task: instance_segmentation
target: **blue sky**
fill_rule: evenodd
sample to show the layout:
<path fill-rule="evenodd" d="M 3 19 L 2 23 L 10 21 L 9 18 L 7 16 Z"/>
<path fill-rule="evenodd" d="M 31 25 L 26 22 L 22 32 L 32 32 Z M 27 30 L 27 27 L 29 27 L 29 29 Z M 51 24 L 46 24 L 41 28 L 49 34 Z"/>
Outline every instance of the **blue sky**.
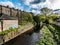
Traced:
<path fill-rule="evenodd" d="M 4 5 L 5 6 L 9 5 L 10 7 L 14 7 L 14 8 L 26 11 L 29 11 L 29 6 L 24 4 L 24 1 L 20 0 L 0 0 L 0 5 Z"/>
<path fill-rule="evenodd" d="M 40 9 L 44 7 L 47 7 L 54 10 L 56 9 L 60 9 L 60 0 L 0 0 L 0 5 L 4 5 L 5 6 L 9 5 L 11 7 L 15 7 L 13 8 L 19 9 L 23 11 L 23 10 L 29 12 L 38 13 L 36 14 L 40 13 Z"/>

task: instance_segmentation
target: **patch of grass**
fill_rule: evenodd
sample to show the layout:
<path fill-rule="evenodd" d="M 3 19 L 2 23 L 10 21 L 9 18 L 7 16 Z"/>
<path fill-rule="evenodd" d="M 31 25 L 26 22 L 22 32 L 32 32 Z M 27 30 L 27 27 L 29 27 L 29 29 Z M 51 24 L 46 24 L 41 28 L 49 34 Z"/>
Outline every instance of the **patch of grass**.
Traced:
<path fill-rule="evenodd" d="M 0 32 L 0 35 L 5 35 L 12 31 L 18 30 L 18 28 L 9 28 L 9 30 L 7 30 Z"/>

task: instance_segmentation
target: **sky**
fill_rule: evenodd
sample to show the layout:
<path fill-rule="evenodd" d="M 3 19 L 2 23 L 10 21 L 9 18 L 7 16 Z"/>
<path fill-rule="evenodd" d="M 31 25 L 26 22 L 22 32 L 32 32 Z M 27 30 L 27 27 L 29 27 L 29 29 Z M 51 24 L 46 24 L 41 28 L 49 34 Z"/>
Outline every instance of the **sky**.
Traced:
<path fill-rule="evenodd" d="M 5 6 L 10 5 L 8 6 L 12 8 L 13 7 L 16 9 L 22 10 L 23 11 L 32 12 L 37 14 L 40 13 L 40 9 L 44 7 L 47 7 L 53 10 L 58 9 L 60 9 L 60 0 L 0 0 L 0 5 L 4 5 Z"/>

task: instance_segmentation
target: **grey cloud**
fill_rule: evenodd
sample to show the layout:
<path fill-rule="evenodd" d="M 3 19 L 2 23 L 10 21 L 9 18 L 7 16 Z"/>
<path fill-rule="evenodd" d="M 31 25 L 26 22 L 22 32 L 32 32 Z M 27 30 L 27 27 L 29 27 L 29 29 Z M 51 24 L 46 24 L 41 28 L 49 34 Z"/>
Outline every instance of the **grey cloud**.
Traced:
<path fill-rule="evenodd" d="M 29 3 L 33 4 L 37 4 L 41 2 L 45 2 L 47 0 L 33 0 L 35 1 Z"/>
<path fill-rule="evenodd" d="M 40 9 L 44 7 L 47 7 L 54 10 L 56 9 L 60 9 L 60 5 L 59 7 L 60 3 L 60 0 L 21 0 L 24 4 L 29 6 L 29 11 L 32 11 L 33 9 L 33 12 L 37 12 L 35 11 L 39 12 Z M 32 7 L 32 5 L 33 5 L 33 6 Z"/>
<path fill-rule="evenodd" d="M 40 10 L 40 9 L 35 8 L 31 8 L 30 11 L 35 10 L 41 11 Z"/>

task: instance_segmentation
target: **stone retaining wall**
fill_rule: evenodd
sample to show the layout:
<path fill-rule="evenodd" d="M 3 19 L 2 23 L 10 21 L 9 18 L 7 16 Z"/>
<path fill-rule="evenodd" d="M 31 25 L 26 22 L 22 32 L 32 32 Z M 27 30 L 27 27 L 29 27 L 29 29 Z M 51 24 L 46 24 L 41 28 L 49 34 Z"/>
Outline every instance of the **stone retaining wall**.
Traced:
<path fill-rule="evenodd" d="M 3 31 L 9 29 L 10 27 L 17 28 L 18 28 L 18 20 L 3 20 Z"/>
<path fill-rule="evenodd" d="M 22 34 L 23 33 L 24 33 L 33 29 L 35 27 L 32 25 L 25 27 L 21 29 L 16 30 L 9 33 L 8 34 L 3 36 L 4 38 L 3 37 L 4 41 L 5 42 L 6 42 Z"/>

